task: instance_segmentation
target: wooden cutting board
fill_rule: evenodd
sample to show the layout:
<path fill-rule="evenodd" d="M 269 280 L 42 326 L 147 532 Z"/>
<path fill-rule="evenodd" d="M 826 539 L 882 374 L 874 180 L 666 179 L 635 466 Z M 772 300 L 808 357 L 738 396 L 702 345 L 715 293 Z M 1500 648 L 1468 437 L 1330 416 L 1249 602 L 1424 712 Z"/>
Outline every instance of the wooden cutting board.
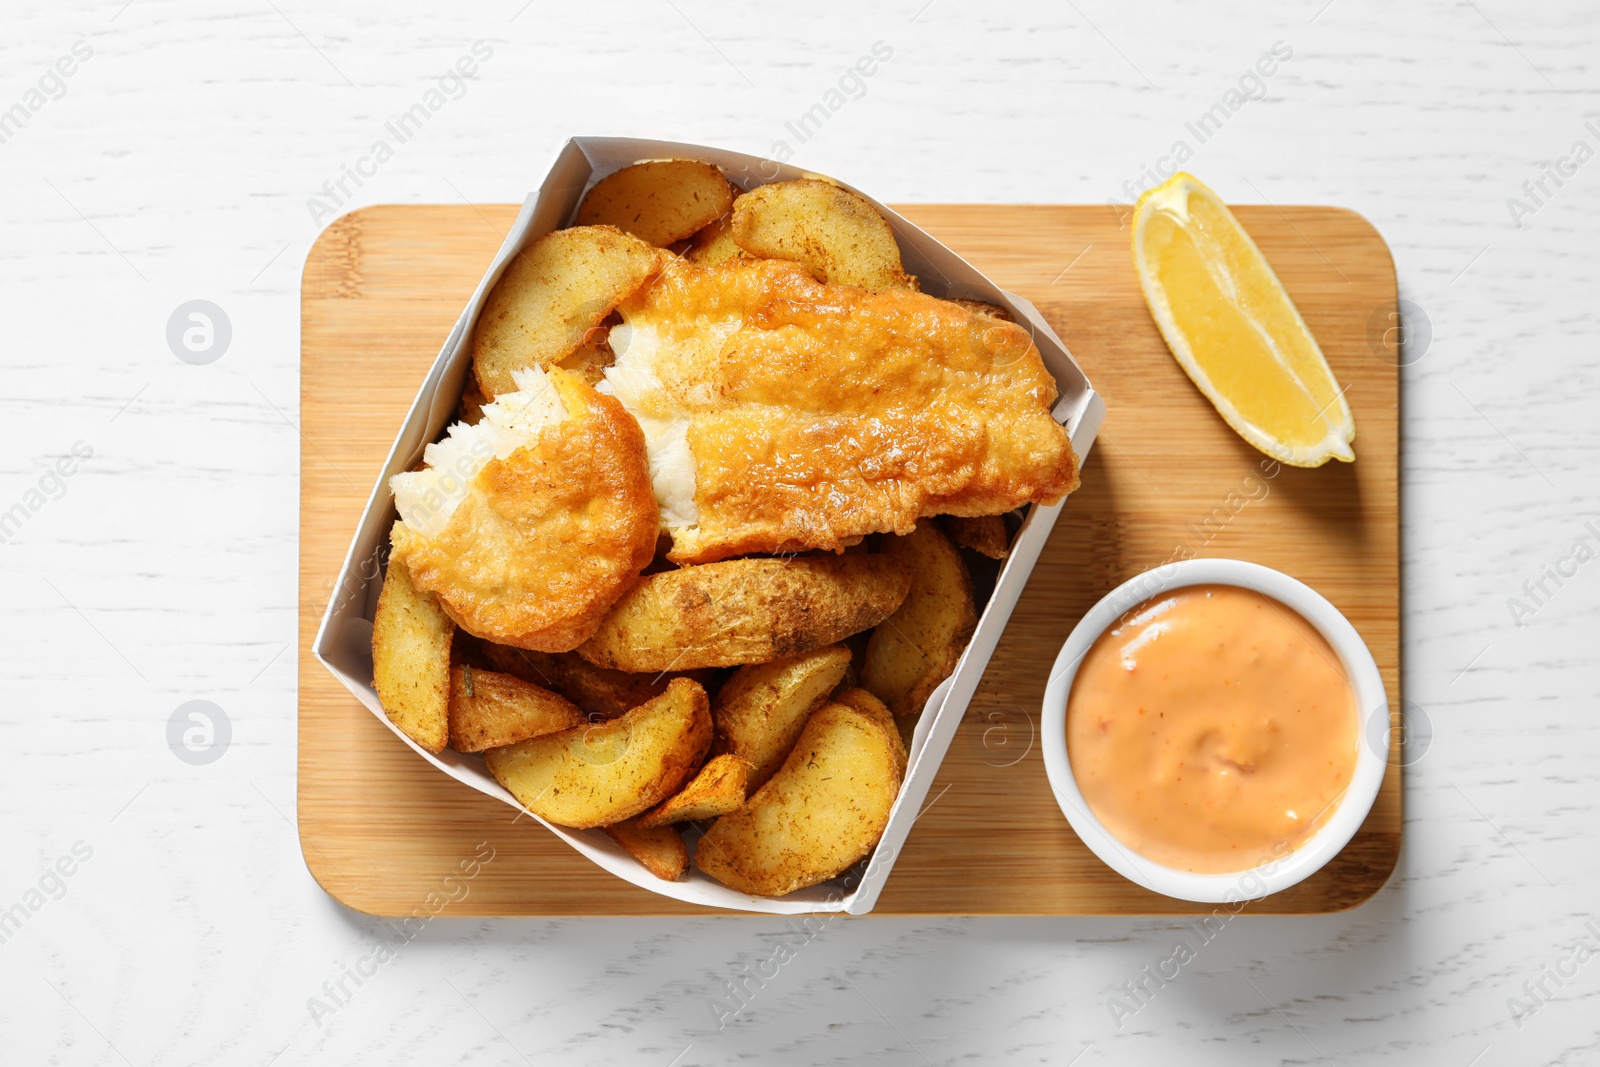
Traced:
<path fill-rule="evenodd" d="M 1287 286 L 1344 386 L 1356 420 L 1358 462 L 1264 476 L 1263 457 L 1231 432 L 1173 362 L 1144 306 L 1131 261 L 1127 220 L 1107 206 L 922 205 L 897 208 L 1006 288 L 1035 302 L 1109 405 L 1105 426 L 1010 622 L 876 909 L 876 914 L 1181 914 L 1212 910 L 1146 892 L 1106 868 L 1078 841 L 1052 798 L 1039 748 L 1040 702 L 1050 666 L 1073 624 L 1104 593 L 1131 576 L 1180 555 L 1240 558 L 1279 568 L 1320 590 L 1349 617 L 1373 650 L 1395 709 L 1400 705 L 1398 374 L 1391 319 L 1397 296 L 1392 257 L 1376 231 L 1354 212 L 1324 207 L 1241 207 L 1236 212 Z M 427 914 L 444 900 L 451 915 L 672 914 L 704 912 L 614 879 L 516 811 L 440 774 L 398 741 L 315 660 L 309 648 L 359 516 L 413 394 L 517 213 L 515 206 L 377 206 L 340 218 L 309 253 L 303 276 L 298 818 L 306 864 L 326 891 L 356 910 L 387 915 Z M 1380 795 L 1361 831 L 1335 861 L 1302 884 L 1249 907 L 1253 913 L 1316 913 L 1351 907 L 1373 895 L 1394 868 L 1401 832 L 1401 771 L 1393 758 Z M 463 859 L 494 854 L 469 883 L 454 879 Z"/>

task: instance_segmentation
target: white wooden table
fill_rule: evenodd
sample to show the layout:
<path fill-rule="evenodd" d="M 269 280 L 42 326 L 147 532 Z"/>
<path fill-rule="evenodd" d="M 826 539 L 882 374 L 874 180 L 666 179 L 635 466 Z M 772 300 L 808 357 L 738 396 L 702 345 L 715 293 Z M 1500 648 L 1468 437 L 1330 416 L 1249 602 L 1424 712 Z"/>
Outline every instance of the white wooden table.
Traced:
<path fill-rule="evenodd" d="M 627 4 L 312 4 L 305 0 L 28 2 L 0 15 L 0 369 L 0 994 L 0 1057 L 6 1064 L 709 1063 L 1595 1064 L 1600 1055 L 1600 910 L 1595 906 L 1600 604 L 1599 361 L 1600 183 L 1596 14 L 1588 5 L 1297 0 L 1284 5 L 819 3 L 772 15 L 751 4 L 674 0 Z M 1407 842 L 1393 881 L 1351 913 L 1291 921 L 1238 918 L 1130 1018 L 1115 1019 L 1109 1004 L 1169 954 L 1180 925 L 1163 920 L 863 921 L 830 923 L 720 1028 L 709 1002 L 772 956 L 784 924 L 762 920 L 476 921 L 440 916 L 406 938 L 329 900 L 305 872 L 293 827 L 298 267 L 327 213 L 381 201 L 519 201 L 565 135 L 579 132 L 641 134 L 775 153 L 848 177 L 886 201 L 1105 202 L 1186 143 L 1189 167 L 1233 201 L 1344 204 L 1369 217 L 1392 244 L 1405 297 L 1430 326 L 1405 372 L 1406 689 L 1433 739 L 1407 776 Z M 168 321 L 193 299 L 222 308 L 232 337 L 184 335 Z M 181 705 L 214 704 L 210 763 L 195 760 L 205 732 Z M 877 43 L 885 58 L 870 79 L 840 80 Z M 1247 75 L 1275 44 L 1290 55 L 1257 81 Z"/>

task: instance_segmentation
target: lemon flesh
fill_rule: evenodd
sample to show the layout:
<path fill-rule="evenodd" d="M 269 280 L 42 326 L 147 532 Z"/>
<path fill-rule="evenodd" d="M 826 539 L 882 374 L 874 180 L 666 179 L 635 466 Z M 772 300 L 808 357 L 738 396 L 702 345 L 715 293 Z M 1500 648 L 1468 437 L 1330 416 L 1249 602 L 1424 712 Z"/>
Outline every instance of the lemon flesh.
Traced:
<path fill-rule="evenodd" d="M 1133 252 L 1147 304 L 1176 361 L 1234 430 L 1261 451 L 1291 466 L 1318 467 L 1332 458 L 1353 462 L 1354 422 L 1347 402 L 1319 347 L 1281 283 L 1253 241 L 1214 192 L 1188 174 L 1181 173 L 1140 197 L 1133 219 Z"/>

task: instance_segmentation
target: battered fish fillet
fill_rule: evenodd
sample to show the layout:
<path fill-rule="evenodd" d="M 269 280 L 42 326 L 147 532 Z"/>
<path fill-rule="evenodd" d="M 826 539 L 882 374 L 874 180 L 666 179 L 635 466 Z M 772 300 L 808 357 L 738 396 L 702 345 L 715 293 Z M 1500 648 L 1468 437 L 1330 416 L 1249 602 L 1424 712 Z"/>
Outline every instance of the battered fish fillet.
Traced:
<path fill-rule="evenodd" d="M 624 321 L 609 333 L 616 359 L 599 388 L 613 393 L 638 419 L 648 439 L 653 488 L 674 543 L 669 558 L 680 563 L 708 562 L 742 554 L 844 549 L 873 532 L 908 533 L 922 515 L 997 515 L 1027 502 L 1055 503 L 1078 486 L 1078 463 L 1066 434 L 1050 413 L 1057 389 L 1026 329 L 951 302 L 907 290 L 876 291 L 818 282 L 796 263 L 741 258 L 705 267 L 674 257 L 657 277 L 618 307 Z"/>
<path fill-rule="evenodd" d="M 601 395 L 571 372 L 533 368 L 516 372 L 516 389 L 484 407 L 480 423 L 452 425 L 447 439 L 426 448 L 426 469 L 394 476 L 391 480 L 401 518 L 392 531 L 393 557 L 403 561 L 417 587 L 436 593 L 446 613 L 468 632 L 498 643 L 544 652 L 566 652 L 591 637 L 608 610 L 653 559 L 660 521 L 649 478 L 645 441 L 638 425 L 613 397 Z"/>

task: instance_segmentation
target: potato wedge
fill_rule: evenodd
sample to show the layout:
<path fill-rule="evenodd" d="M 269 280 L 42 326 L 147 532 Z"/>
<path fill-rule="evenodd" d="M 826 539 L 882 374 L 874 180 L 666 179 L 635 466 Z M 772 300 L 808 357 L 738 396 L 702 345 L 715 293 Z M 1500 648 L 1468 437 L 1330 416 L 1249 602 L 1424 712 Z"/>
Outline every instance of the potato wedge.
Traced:
<path fill-rule="evenodd" d="M 885 539 L 885 554 L 900 561 L 914 577 L 910 592 L 901 606 L 872 633 L 862 664 L 859 685 L 883 701 L 898 718 L 920 712 L 935 687 L 951 674 L 974 629 L 976 614 L 970 577 L 959 554 L 934 523 L 924 521 L 908 536 Z"/>
<path fill-rule="evenodd" d="M 921 715 L 920 712 L 905 716 L 897 717 L 895 721 L 903 750 L 908 752 L 912 746 L 916 727 Z"/>
<path fill-rule="evenodd" d="M 856 687 L 859 679 L 858 653 L 848 645 L 846 646 L 851 652 L 851 660 L 847 663 L 845 671 L 840 680 L 834 687 L 834 692 Z"/>
<path fill-rule="evenodd" d="M 487 299 L 474 328 L 473 349 L 474 374 L 487 400 L 516 388 L 512 372 L 532 366 L 547 367 L 560 363 L 593 338 L 590 334 L 620 302 L 660 271 L 667 254 L 638 239 L 610 227 L 577 227 L 551 232 L 533 243 L 508 264 Z"/>
<path fill-rule="evenodd" d="M 665 693 L 617 719 L 543 736 L 484 753 L 489 772 L 529 811 L 555 824 L 578 828 L 610 825 L 638 815 L 672 794 L 699 768 L 713 738 L 709 704 L 704 688 L 688 679 L 674 679 Z"/>
<path fill-rule="evenodd" d="M 734 202 L 731 229 L 733 241 L 746 252 L 756 257 L 786 259 L 801 263 L 827 282 L 854 285 L 869 289 L 918 289 L 917 280 L 903 270 L 900 251 L 888 222 L 862 197 L 830 182 L 807 179 L 767 184 L 745 193 Z"/>
<path fill-rule="evenodd" d="M 591 639 L 576 650 L 593 664 L 634 672 L 762 663 L 832 643 L 881 622 L 904 601 L 911 579 L 896 558 L 877 554 L 735 559 L 646 575 L 617 602 Z"/>
<path fill-rule="evenodd" d="M 731 232 L 731 212 L 720 217 L 696 233 L 692 239 L 689 248 L 685 253 L 685 258 L 703 266 L 710 266 L 745 254 L 733 240 Z"/>
<path fill-rule="evenodd" d="M 765 664 L 742 666 L 723 685 L 713 705 L 716 750 L 742 757 L 753 765 L 748 788 L 757 789 L 778 771 L 811 714 L 827 700 L 830 692 L 842 681 L 851 661 L 850 649 L 837 643 Z"/>
<path fill-rule="evenodd" d="M 735 755 L 723 754 L 711 758 L 684 788 L 635 820 L 639 829 L 646 830 L 686 821 L 696 821 L 718 817 L 740 807 L 747 798 L 751 764 Z"/>
<path fill-rule="evenodd" d="M 632 674 L 596 666 L 573 653 L 541 653 L 488 643 L 484 643 L 483 656 L 493 668 L 554 691 L 571 701 L 584 711 L 609 719 L 616 718 L 665 692 L 673 676 L 657 672 L 646 674 Z"/>
<path fill-rule="evenodd" d="M 457 407 L 456 420 L 474 426 L 482 419 L 482 408 L 487 402 L 478 386 L 475 375 L 468 375 Z M 422 464 L 419 459 L 419 469 Z"/>
<path fill-rule="evenodd" d="M 373 621 L 372 651 L 375 689 L 387 716 L 405 735 L 430 752 L 439 752 L 446 746 L 449 730 L 449 678 L 452 641 L 456 627 L 432 595 L 416 589 L 404 564 L 390 560 Z"/>
<path fill-rule="evenodd" d="M 738 810 L 719 819 L 698 843 L 695 861 L 700 870 L 730 888 L 757 895 L 780 896 L 839 875 L 869 853 L 881 837 L 901 783 L 900 767 L 886 730 L 873 717 L 841 704 L 827 703 L 812 715 L 780 771 Z"/>
<path fill-rule="evenodd" d="M 691 160 L 666 160 L 633 164 L 611 173 L 590 189 L 579 208 L 576 220 L 578 226 L 609 225 L 662 248 L 689 237 L 729 211 L 735 191 L 715 165 Z"/>
<path fill-rule="evenodd" d="M 886 705 L 871 693 L 861 688 L 849 688 L 839 692 L 831 698 L 834 702 L 850 707 L 872 718 L 885 732 L 895 752 L 902 777 L 907 769 L 909 737 L 902 732 L 899 722 Z"/>
<path fill-rule="evenodd" d="M 607 341 L 598 335 L 605 327 L 595 327 L 588 339 L 570 354 L 558 361 L 555 365 L 576 375 L 590 386 L 596 385 L 604 378 L 604 370 L 614 362 L 614 354 Z"/>
<path fill-rule="evenodd" d="M 449 746 L 457 752 L 478 752 L 581 726 L 587 723 L 587 718 L 577 706 L 553 692 L 508 674 L 455 666 L 452 670 L 449 706 Z"/>
<path fill-rule="evenodd" d="M 852 635 L 841 643 L 851 652 L 851 659 L 843 677 L 835 687 L 835 691 L 858 687 L 860 669 L 871 634 L 870 630 Z"/>
<path fill-rule="evenodd" d="M 689 863 L 688 849 L 681 835 L 672 826 L 643 827 L 639 819 L 630 819 L 604 828 L 605 832 L 653 874 L 662 880 L 675 881 L 687 870 Z"/>
<path fill-rule="evenodd" d="M 956 545 L 972 549 L 990 558 L 1003 560 L 1009 553 L 1009 539 L 1002 516 L 980 516 L 976 517 L 942 516 L 941 521 L 946 533 Z"/>

